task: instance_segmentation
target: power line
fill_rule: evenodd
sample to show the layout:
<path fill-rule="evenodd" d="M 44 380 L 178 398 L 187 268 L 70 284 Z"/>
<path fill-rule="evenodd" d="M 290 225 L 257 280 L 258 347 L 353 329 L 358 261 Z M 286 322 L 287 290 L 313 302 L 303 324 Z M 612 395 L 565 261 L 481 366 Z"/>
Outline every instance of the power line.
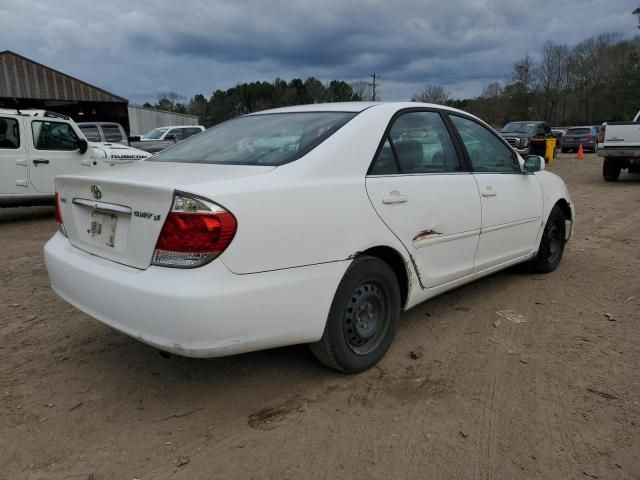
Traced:
<path fill-rule="evenodd" d="M 374 72 L 373 74 L 369 74 L 369 78 L 370 77 L 374 78 L 372 83 L 368 83 L 367 85 L 372 87 L 372 101 L 376 101 L 376 87 L 379 86 L 379 83 L 376 83 L 376 79 L 378 79 L 381 77 Z"/>

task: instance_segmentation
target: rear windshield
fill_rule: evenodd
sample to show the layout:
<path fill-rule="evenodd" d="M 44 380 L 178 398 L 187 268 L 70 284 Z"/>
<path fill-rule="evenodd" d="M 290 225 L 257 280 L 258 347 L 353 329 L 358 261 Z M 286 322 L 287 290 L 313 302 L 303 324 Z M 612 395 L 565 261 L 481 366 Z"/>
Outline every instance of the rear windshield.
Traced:
<path fill-rule="evenodd" d="M 591 129 L 589 128 L 570 128 L 567 133 L 570 134 L 587 134 L 591 133 Z"/>
<path fill-rule="evenodd" d="M 321 143 L 357 114 L 349 112 L 300 112 L 296 113 L 262 114 L 241 117 L 222 123 L 171 147 L 153 156 L 149 161 L 192 163 L 278 166 L 298 159 Z"/>

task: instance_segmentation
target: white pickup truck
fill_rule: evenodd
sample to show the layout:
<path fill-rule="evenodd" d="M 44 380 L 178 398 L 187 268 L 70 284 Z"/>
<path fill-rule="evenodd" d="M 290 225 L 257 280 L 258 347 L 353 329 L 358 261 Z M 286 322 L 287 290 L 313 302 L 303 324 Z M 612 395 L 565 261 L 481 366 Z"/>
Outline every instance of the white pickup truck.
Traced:
<path fill-rule="evenodd" d="M 617 181 L 620 175 L 622 169 L 628 169 L 629 173 L 640 173 L 640 110 L 631 122 L 615 122 L 603 123 L 600 129 L 598 137 L 598 152 L 600 156 L 604 157 L 603 170 L 603 176 L 606 181 Z"/>
<path fill-rule="evenodd" d="M 140 160 L 151 156 L 148 152 L 117 144 L 88 142 L 83 134 L 73 120 L 66 116 L 42 110 L 14 110 L 0 109 L 0 207 L 43 205 L 53 204 L 54 196 L 54 178 L 61 174 L 74 173 L 85 169 L 108 168 L 114 165 Z"/>

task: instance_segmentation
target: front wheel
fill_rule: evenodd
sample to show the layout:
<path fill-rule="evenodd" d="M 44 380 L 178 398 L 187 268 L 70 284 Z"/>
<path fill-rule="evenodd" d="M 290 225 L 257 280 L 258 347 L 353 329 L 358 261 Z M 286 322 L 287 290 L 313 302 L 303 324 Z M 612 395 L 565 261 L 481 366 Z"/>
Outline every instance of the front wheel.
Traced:
<path fill-rule="evenodd" d="M 565 243 L 565 219 L 564 214 L 558 206 L 554 206 L 548 218 L 538 252 L 536 256 L 530 263 L 531 271 L 541 273 L 548 273 L 554 271 L 560 263 L 563 255 Z"/>
<path fill-rule="evenodd" d="M 392 269 L 383 261 L 375 257 L 363 256 L 355 259 L 346 272 L 338 287 L 331 306 L 322 338 L 317 342 L 310 344 L 311 351 L 321 362 L 330 367 L 346 373 L 355 373 L 363 371 L 375 365 L 387 351 L 393 340 L 401 307 L 401 296 L 397 279 Z"/>

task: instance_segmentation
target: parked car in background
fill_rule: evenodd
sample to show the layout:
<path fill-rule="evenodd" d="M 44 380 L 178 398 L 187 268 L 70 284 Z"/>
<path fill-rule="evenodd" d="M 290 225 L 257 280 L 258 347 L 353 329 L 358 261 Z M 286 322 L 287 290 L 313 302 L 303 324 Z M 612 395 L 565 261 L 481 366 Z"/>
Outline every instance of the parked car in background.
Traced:
<path fill-rule="evenodd" d="M 52 287 L 62 298 L 106 324 L 150 345 L 184 356 L 213 357 L 306 342 L 320 361 L 342 372 L 358 372 L 373 366 L 385 354 L 394 337 L 400 312 L 455 287 L 518 263 L 528 263 L 533 271 L 549 272 L 557 268 L 572 230 L 573 208 L 567 187 L 558 176 L 545 171 L 544 158 L 535 155 L 523 160 L 488 124 L 460 110 L 431 104 L 350 102 L 289 107 L 252 114 L 225 122 L 136 164 L 98 173 L 60 176 L 57 182 L 59 232 L 45 245 L 45 260 Z"/>
<path fill-rule="evenodd" d="M 159 127 L 154 129 L 141 137 L 129 137 L 129 144 L 134 147 L 147 151 L 151 153 L 156 153 L 185 139 L 204 131 L 204 126 L 175 126 Z"/>
<path fill-rule="evenodd" d="M 581 143 L 584 150 L 587 150 L 596 153 L 598 149 L 597 139 L 598 131 L 598 127 L 592 126 L 582 126 L 580 127 L 570 127 L 567 131 L 563 138 L 563 142 L 561 150 L 564 153 L 571 151 L 577 151 Z"/>
<path fill-rule="evenodd" d="M 78 126 L 89 142 L 116 143 L 124 145 L 129 145 L 128 138 L 124 129 L 120 124 L 112 122 L 78 122 Z"/>
<path fill-rule="evenodd" d="M 499 132 L 502 137 L 520 154 L 526 156 L 531 152 L 531 145 L 534 140 L 540 140 L 552 136 L 550 126 L 547 122 L 539 121 L 519 121 L 517 122 L 511 122 L 504 126 Z"/>
<path fill-rule="evenodd" d="M 193 125 L 191 126 L 166 126 L 155 128 L 144 135 L 140 136 L 140 141 L 145 141 L 174 140 L 181 141 L 193 135 L 203 132 L 206 127 L 199 125 Z"/>
<path fill-rule="evenodd" d="M 561 149 L 563 144 L 564 136 L 566 135 L 567 129 L 563 128 L 555 127 L 551 127 L 551 134 L 555 139 L 556 137 L 556 150 Z"/>
<path fill-rule="evenodd" d="M 606 181 L 617 181 L 623 168 L 628 169 L 629 173 L 640 174 L 640 110 L 631 122 L 609 122 L 603 123 L 599 129 L 598 140 L 598 152 L 600 156 L 604 157 L 603 168 L 603 176 Z"/>
<path fill-rule="evenodd" d="M 128 163 L 150 157 L 149 153 L 118 144 L 88 142 L 80 129 L 73 120 L 66 116 L 43 110 L 14 110 L 0 109 L 0 207 L 9 207 L 54 204 L 54 177 L 59 175 L 108 168 L 116 164 Z"/>

